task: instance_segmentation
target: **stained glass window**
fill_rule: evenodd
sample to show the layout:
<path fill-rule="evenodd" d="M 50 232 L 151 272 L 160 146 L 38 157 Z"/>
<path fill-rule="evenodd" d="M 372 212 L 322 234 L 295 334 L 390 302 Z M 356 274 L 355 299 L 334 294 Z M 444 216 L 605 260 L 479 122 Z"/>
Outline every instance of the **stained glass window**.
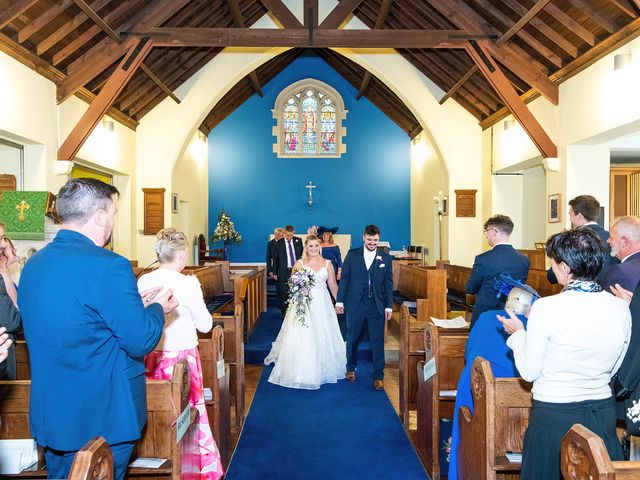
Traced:
<path fill-rule="evenodd" d="M 298 147 L 299 145 L 298 139 L 299 125 L 299 110 L 293 99 L 290 99 L 284 109 L 283 122 L 283 134 L 284 152 L 287 154 L 294 154 L 299 153 Z"/>
<path fill-rule="evenodd" d="M 346 112 L 339 94 L 329 86 L 312 79 L 308 79 L 290 86 L 279 94 L 273 116 L 279 120 L 278 134 L 280 143 L 277 150 L 279 156 L 338 156 L 345 151 L 342 142 L 343 130 L 341 126 L 341 120 L 345 118 Z"/>

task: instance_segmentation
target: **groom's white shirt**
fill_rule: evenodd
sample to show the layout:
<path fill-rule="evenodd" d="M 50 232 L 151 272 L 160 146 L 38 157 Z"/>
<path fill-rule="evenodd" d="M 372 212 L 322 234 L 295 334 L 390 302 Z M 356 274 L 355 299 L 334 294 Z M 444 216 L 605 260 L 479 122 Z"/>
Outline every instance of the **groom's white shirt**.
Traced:
<path fill-rule="evenodd" d="M 364 255 L 364 259 L 367 271 L 371 266 L 372 264 L 375 259 L 377 251 L 377 249 L 370 251 L 365 247 L 364 249 L 363 247 Z"/>

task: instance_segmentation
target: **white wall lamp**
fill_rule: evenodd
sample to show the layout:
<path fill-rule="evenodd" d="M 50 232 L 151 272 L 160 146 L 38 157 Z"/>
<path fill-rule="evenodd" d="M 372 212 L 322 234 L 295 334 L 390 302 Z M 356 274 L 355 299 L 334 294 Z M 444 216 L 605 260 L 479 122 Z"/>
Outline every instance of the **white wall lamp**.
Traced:
<path fill-rule="evenodd" d="M 508 119 L 503 122 L 503 127 L 504 131 L 507 131 L 513 128 L 514 128 L 516 123 L 514 119 Z"/>
<path fill-rule="evenodd" d="M 618 54 L 614 56 L 614 71 L 617 71 L 625 68 L 631 65 L 631 54 L 627 53 L 622 53 L 624 54 Z"/>
<path fill-rule="evenodd" d="M 107 119 L 103 119 L 102 121 L 102 125 L 103 129 L 109 132 L 114 132 L 115 128 L 114 122 L 111 120 Z"/>

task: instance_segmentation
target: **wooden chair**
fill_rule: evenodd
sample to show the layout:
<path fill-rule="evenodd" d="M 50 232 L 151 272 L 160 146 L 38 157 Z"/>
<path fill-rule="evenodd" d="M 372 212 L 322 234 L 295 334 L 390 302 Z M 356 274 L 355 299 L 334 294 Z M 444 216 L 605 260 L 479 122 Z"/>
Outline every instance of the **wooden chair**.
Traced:
<path fill-rule="evenodd" d="M 112 453 L 106 441 L 103 437 L 95 437 L 76 453 L 69 474 L 69 480 L 114 480 L 114 463 Z"/>
<path fill-rule="evenodd" d="M 417 449 L 431 479 L 436 480 L 440 479 L 439 452 L 440 428 L 440 420 L 453 418 L 456 397 L 455 393 L 460 375 L 464 367 L 464 355 L 469 333 L 469 329 L 444 329 L 429 323 L 423 331 L 423 346 L 425 353 L 424 360 L 417 363 L 413 370 L 416 374 L 417 388 Z M 425 361 L 435 360 L 436 368 L 436 374 L 425 381 L 423 373 Z"/>
<path fill-rule="evenodd" d="M 424 247 L 419 245 L 409 245 L 407 248 L 407 256 L 420 260 L 420 265 L 424 260 Z"/>
<path fill-rule="evenodd" d="M 640 461 L 611 461 L 603 440 L 581 424 L 574 424 L 563 438 L 561 446 L 561 468 L 564 479 L 570 480 L 611 480 L 634 479 L 640 478 Z"/>
<path fill-rule="evenodd" d="M 228 461 L 231 447 L 231 416 L 229 390 L 229 367 L 224 362 L 224 335 L 222 326 L 216 325 L 209 334 L 199 334 L 199 350 L 203 371 L 203 386 L 212 390 L 212 399 L 205 401 L 208 416 L 213 435 L 225 465 Z"/>
<path fill-rule="evenodd" d="M 198 265 L 204 266 L 206 262 L 212 262 L 222 260 L 224 260 L 224 249 L 219 249 L 209 250 L 207 247 L 207 242 L 203 234 L 198 234 Z"/>
<path fill-rule="evenodd" d="M 458 462 L 464 478 L 472 478 L 476 480 L 492 480 L 504 478 L 514 479 L 519 478 L 521 463 L 511 463 L 506 456 L 506 452 L 522 452 L 524 436 L 528 423 L 532 400 L 531 385 L 520 378 L 495 378 L 489 362 L 481 357 L 477 357 L 472 365 L 471 381 L 475 412 L 471 414 L 468 407 L 462 407 L 459 412 L 460 441 Z"/>

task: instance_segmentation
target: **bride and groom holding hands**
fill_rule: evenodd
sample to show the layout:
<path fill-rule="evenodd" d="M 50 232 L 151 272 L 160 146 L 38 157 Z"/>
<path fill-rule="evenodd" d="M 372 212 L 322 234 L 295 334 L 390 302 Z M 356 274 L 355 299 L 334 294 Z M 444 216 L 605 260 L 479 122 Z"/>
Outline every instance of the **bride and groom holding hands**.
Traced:
<path fill-rule="evenodd" d="M 391 256 L 377 248 L 380 238 L 380 229 L 374 225 L 367 225 L 363 235 L 363 246 L 349 251 L 343 263 L 340 284 L 336 280 L 336 273 L 331 262 L 322 258 L 320 240 L 314 236 L 306 237 L 303 257 L 294 264 L 292 276 L 300 275 L 312 279 L 300 289 L 301 295 L 297 296 L 305 305 L 296 305 L 296 296 L 292 297 L 280 331 L 264 364 L 275 364 L 269 382 L 290 388 L 317 389 L 324 383 L 334 383 L 343 378 L 353 382 L 356 378 L 358 346 L 366 325 L 369 337 L 374 367 L 373 386 L 375 390 L 383 390 L 384 363 L 384 321 L 391 319 L 393 291 Z M 347 327 L 346 347 L 338 326 L 337 313 L 346 313 Z M 336 299 L 335 308 L 329 293 Z"/>

